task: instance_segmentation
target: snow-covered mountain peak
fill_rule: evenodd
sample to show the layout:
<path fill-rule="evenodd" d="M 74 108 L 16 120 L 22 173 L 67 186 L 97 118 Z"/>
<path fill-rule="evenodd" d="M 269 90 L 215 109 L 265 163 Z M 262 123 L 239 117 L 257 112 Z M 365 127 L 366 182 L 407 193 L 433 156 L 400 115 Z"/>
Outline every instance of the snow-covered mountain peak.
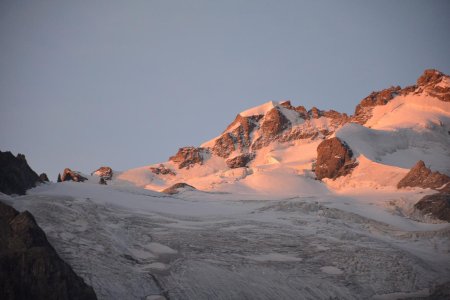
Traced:
<path fill-rule="evenodd" d="M 423 160 L 433 169 L 449 174 L 450 142 L 447 135 L 450 130 L 450 92 L 448 76 L 435 70 L 428 70 L 417 80 L 417 84 L 403 88 L 398 86 L 372 93 L 361 101 L 356 108 L 355 115 L 349 116 L 332 110 L 326 111 L 314 107 L 309 110 L 302 106 L 293 106 L 290 101 L 270 101 L 239 113 L 233 121 L 220 135 L 198 147 L 183 147 L 165 163 L 136 169 L 122 173 L 119 178 L 153 190 L 161 190 L 177 182 L 185 182 L 201 190 L 228 191 L 237 189 L 241 191 L 280 191 L 280 185 L 283 193 L 294 193 L 301 192 L 295 187 L 290 188 L 280 182 L 289 178 L 294 182 L 298 181 L 298 176 L 303 176 L 298 186 L 309 185 L 309 180 L 316 177 L 313 172 L 318 146 L 323 140 L 336 137 L 348 145 L 355 155 L 356 162 L 353 174 L 343 176 L 352 182 L 350 186 L 357 186 L 362 179 L 366 180 L 365 185 L 372 187 L 382 187 L 389 184 L 396 185 L 395 181 L 404 175 L 407 170 L 419 160 Z M 367 177 L 364 172 L 377 169 L 381 174 Z M 349 186 L 344 180 L 340 187 Z M 277 187 L 267 182 L 276 182 Z"/>
<path fill-rule="evenodd" d="M 238 114 L 243 117 L 249 117 L 257 115 L 264 115 L 269 111 L 275 107 L 279 106 L 280 102 L 272 101 L 270 101 L 263 104 L 246 110 Z"/>

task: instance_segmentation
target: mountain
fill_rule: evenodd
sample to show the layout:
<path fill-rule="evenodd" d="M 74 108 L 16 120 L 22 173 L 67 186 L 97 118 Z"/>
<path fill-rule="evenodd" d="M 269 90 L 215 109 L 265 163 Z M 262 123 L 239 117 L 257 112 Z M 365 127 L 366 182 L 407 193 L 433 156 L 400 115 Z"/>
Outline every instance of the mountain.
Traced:
<path fill-rule="evenodd" d="M 199 147 L 183 147 L 166 162 L 122 172 L 116 178 L 147 189 L 160 191 L 178 182 L 184 182 L 204 191 L 259 193 L 272 193 L 289 195 L 310 194 L 325 189 L 340 190 L 358 187 L 373 188 L 393 188 L 420 159 L 433 170 L 450 175 L 450 77 L 436 70 L 426 70 L 418 79 L 416 84 L 403 88 L 398 86 L 372 93 L 356 106 L 354 115 L 349 116 L 332 110 L 324 111 L 314 107 L 309 110 L 302 106 L 293 106 L 290 101 L 276 102 L 272 101 L 239 113 L 231 124 L 217 137 L 204 143 Z M 324 179 L 326 186 L 314 180 L 317 176 L 313 171 L 317 162 L 317 148 L 324 141 L 335 137 L 344 143 L 354 154 L 353 169 L 329 180 Z"/>
<path fill-rule="evenodd" d="M 3 196 L 17 211 L 28 210 L 33 214 L 57 252 L 94 289 L 98 299 L 425 299 L 450 299 L 450 289 L 450 187 L 448 183 L 450 170 L 450 81 L 448 76 L 435 70 L 426 70 L 414 85 L 405 88 L 395 87 L 372 93 L 358 104 L 353 115 L 296 106 L 288 101 L 272 101 L 240 113 L 220 135 L 198 146 L 183 147 L 164 162 L 121 172 L 104 166 L 87 175 L 66 168 L 60 182 L 39 185 L 20 196 Z"/>
<path fill-rule="evenodd" d="M 38 176 L 28 164 L 23 154 L 18 154 L 16 158 L 9 152 L 0 152 L 0 200 L 0 299 L 6 299 L 97 299 L 94 290 L 83 281 L 64 260 L 63 261 L 49 242 L 46 235 L 36 222 L 34 217 L 30 212 L 26 211 L 20 213 L 7 203 L 14 204 L 15 198 L 7 196 L 1 193 L 24 195 L 28 189 L 35 187 L 37 183 L 43 183 L 47 176 Z"/>
<path fill-rule="evenodd" d="M 37 183 L 48 182 L 47 174 L 43 173 L 38 176 L 29 166 L 24 155 L 19 153 L 16 157 L 9 151 L 4 152 L 0 151 L 0 192 L 7 194 L 16 194 L 21 195 L 25 194 L 26 190 L 30 188 L 35 187 Z"/>

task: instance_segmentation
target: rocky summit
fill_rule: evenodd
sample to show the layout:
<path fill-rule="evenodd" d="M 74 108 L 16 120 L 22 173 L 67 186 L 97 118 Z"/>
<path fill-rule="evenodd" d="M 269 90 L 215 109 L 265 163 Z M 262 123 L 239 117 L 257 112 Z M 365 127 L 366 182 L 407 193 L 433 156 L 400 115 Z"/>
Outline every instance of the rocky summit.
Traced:
<path fill-rule="evenodd" d="M 26 190 L 36 186 L 36 182 L 37 183 L 45 181 L 46 176 L 41 178 L 31 169 L 26 160 L 25 155 L 19 153 L 16 157 L 10 152 L 0 152 L 0 192 L 7 194 L 16 194 L 21 195 L 25 194 Z"/>
<path fill-rule="evenodd" d="M 426 167 L 424 162 L 421 160 L 414 165 L 408 173 L 397 185 L 398 188 L 412 187 L 431 188 L 436 189 L 441 188 L 450 183 L 450 177 L 446 175 L 439 172 L 433 172 L 428 168 Z"/>

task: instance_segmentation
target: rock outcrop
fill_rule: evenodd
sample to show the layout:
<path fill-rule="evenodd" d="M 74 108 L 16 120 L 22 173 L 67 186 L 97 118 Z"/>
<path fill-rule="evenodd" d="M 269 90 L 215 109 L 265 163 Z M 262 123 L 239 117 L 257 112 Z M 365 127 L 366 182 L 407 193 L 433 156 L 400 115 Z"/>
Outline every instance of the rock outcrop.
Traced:
<path fill-rule="evenodd" d="M 264 104 L 263 106 L 272 106 L 272 108 L 259 114 L 243 116 L 240 113 L 236 118 L 219 137 L 215 139 L 214 144 L 210 147 L 213 154 L 223 158 L 229 158 L 232 153 L 236 155 L 250 153 L 258 150 L 266 146 L 275 141 L 282 142 L 288 142 L 301 139 L 310 139 L 327 137 L 331 134 L 338 128 L 350 120 L 348 116 L 333 110 L 323 111 L 315 107 L 308 111 L 303 106 L 293 107 L 290 101 L 284 101 L 279 103 L 272 102 Z M 327 122 L 316 122 L 315 120 L 323 117 L 327 118 Z"/>
<path fill-rule="evenodd" d="M 424 71 L 424 73 L 419 77 L 417 81 L 418 93 L 424 91 L 432 96 L 437 98 L 442 101 L 446 102 L 450 102 L 450 86 L 441 85 L 440 83 L 444 80 L 450 82 L 450 78 L 443 73 L 439 71 L 433 69 L 429 69 Z"/>
<path fill-rule="evenodd" d="M 432 69 L 427 69 L 418 79 L 416 85 L 413 85 L 402 88 L 395 86 L 377 92 L 373 92 L 359 103 L 356 107 L 355 112 L 350 121 L 364 125 L 369 120 L 372 115 L 372 111 L 375 106 L 385 105 L 395 97 L 399 95 L 406 95 L 410 93 L 418 94 L 424 92 L 442 101 L 450 102 L 450 87 L 448 83 L 450 83 L 450 77 L 439 71 Z M 449 82 L 446 84 L 440 84 L 444 81 Z"/>
<path fill-rule="evenodd" d="M 395 87 L 390 87 L 390 88 L 375 92 L 373 92 L 368 96 L 362 100 L 356 107 L 354 116 L 352 118 L 352 122 L 358 123 L 363 125 L 369 120 L 372 115 L 372 111 L 375 106 L 385 105 L 396 96 L 400 94 L 401 90 L 400 85 Z"/>
<path fill-rule="evenodd" d="M 165 164 L 159 164 L 159 166 L 157 167 L 151 167 L 149 168 L 151 172 L 157 175 L 170 175 L 175 176 L 176 174 L 176 172 L 175 172 L 169 168 L 167 168 L 163 165 Z"/>
<path fill-rule="evenodd" d="M 71 170 L 72 169 L 66 168 L 65 168 L 62 175 L 61 176 L 61 181 L 70 181 L 79 182 L 83 182 L 87 180 L 87 178 L 83 176 L 79 173 Z"/>
<path fill-rule="evenodd" d="M 184 148 L 180 148 L 176 155 L 169 158 L 169 160 L 177 164 L 179 169 L 185 168 L 188 169 L 196 164 L 202 165 L 204 160 L 204 157 L 207 155 L 208 151 L 207 149 L 199 147 L 182 147 Z"/>
<path fill-rule="evenodd" d="M 229 157 L 229 156 L 233 151 L 238 150 L 242 152 L 246 152 L 250 147 L 252 143 L 251 135 L 255 129 L 259 128 L 259 122 L 263 117 L 263 115 L 259 115 L 249 116 L 245 117 L 238 114 L 233 122 L 229 125 L 225 131 L 215 142 L 215 144 L 212 148 L 212 152 L 218 156 L 225 158 Z"/>
<path fill-rule="evenodd" d="M 21 195 L 25 194 L 26 190 L 36 186 L 36 183 L 41 182 L 39 176 L 32 170 L 28 164 L 24 155 L 19 153 L 16 157 L 10 152 L 0 152 L 0 192 L 7 194 L 16 194 Z"/>
<path fill-rule="evenodd" d="M 434 194 L 425 196 L 414 205 L 414 208 L 421 211 L 425 215 L 429 215 L 434 218 L 449 222 L 450 222 L 450 192 L 441 192 Z"/>
<path fill-rule="evenodd" d="M 165 189 L 161 192 L 163 193 L 171 195 L 180 193 L 181 190 L 196 190 L 196 188 L 188 184 L 184 183 L 177 183 Z"/>
<path fill-rule="evenodd" d="M 8 300 L 33 299 L 39 300 L 54 299 L 66 300 L 71 299 L 97 299 L 94 290 L 84 282 L 82 278 L 76 275 L 72 268 L 60 258 L 48 241 L 45 234 L 37 224 L 33 216 L 27 211 L 20 213 L 10 206 L 0 202 L 0 299 Z"/>
<path fill-rule="evenodd" d="M 39 176 L 39 180 L 42 182 L 49 182 L 49 181 L 48 177 L 46 173 L 41 173 Z"/>
<path fill-rule="evenodd" d="M 401 179 L 397 185 L 398 188 L 411 187 L 416 187 L 437 189 L 442 187 L 450 182 L 450 177 L 444 174 L 437 172 L 433 172 L 428 168 L 426 167 L 424 162 L 420 159 L 411 169 L 406 175 L 405 177 Z"/>
<path fill-rule="evenodd" d="M 357 164 L 353 156 L 352 150 L 348 146 L 345 142 L 341 141 L 339 138 L 333 137 L 335 138 L 327 139 L 320 143 L 317 149 L 317 161 L 315 166 L 315 170 L 316 178 L 320 180 L 324 178 L 328 178 L 335 179 L 340 176 L 344 176 L 350 173 Z"/>
<path fill-rule="evenodd" d="M 113 176 L 113 171 L 110 167 L 106 166 L 103 166 L 101 167 L 95 171 L 90 174 L 92 175 L 96 175 L 104 179 L 105 180 L 111 180 Z"/>
<path fill-rule="evenodd" d="M 230 159 L 226 160 L 226 163 L 229 168 L 235 168 L 246 167 L 249 162 L 254 159 L 255 155 L 254 153 L 245 153 L 243 154 Z"/>

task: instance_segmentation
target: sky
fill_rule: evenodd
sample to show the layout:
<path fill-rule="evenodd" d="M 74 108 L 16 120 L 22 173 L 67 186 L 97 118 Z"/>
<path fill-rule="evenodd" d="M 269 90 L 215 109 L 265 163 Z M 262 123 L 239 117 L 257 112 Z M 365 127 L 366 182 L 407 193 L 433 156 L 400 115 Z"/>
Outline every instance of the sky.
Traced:
<path fill-rule="evenodd" d="M 46 172 L 52 181 L 66 167 L 88 173 L 103 165 L 122 170 L 166 161 L 182 146 L 196 146 L 220 134 L 240 111 L 270 101 L 291 100 L 293 105 L 303 105 L 307 108 L 333 109 L 351 114 L 356 104 L 371 92 L 395 85 L 412 85 L 425 69 L 434 68 L 450 75 L 450 1 L 283 1 L 195 1 L 44 1 L 1 0 L 0 5 L 0 150 L 25 154 L 30 165 L 37 173 Z"/>

